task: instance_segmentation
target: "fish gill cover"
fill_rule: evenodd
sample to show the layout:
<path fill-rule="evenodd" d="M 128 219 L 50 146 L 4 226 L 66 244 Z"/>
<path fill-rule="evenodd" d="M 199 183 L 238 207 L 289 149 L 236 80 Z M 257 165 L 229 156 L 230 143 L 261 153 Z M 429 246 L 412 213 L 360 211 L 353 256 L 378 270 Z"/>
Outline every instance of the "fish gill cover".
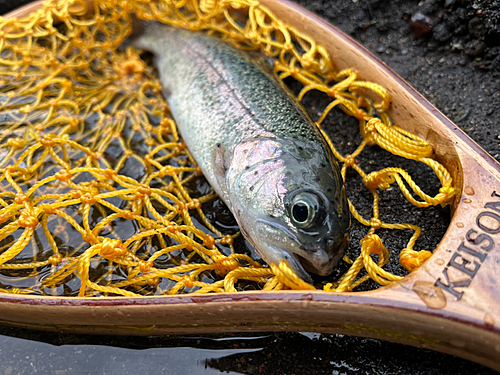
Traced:
<path fill-rule="evenodd" d="M 451 177 L 445 168 L 432 158 L 432 146 L 424 140 L 392 124 L 388 114 L 390 96 L 382 86 L 360 80 L 354 69 L 336 71 L 326 50 L 312 39 L 279 20 L 266 8 L 255 1 L 184 0 L 180 1 L 101 0 L 92 2 L 53 0 L 23 19 L 0 19 L 0 292 L 72 296 L 122 295 L 127 296 L 220 292 L 245 290 L 316 289 L 339 292 L 350 291 L 371 278 L 381 285 L 388 285 L 402 278 L 383 269 L 390 255 L 377 233 L 378 229 L 411 230 L 412 236 L 398 259 L 407 271 L 415 270 L 431 255 L 430 251 L 413 249 L 422 229 L 412 224 L 391 224 L 380 220 L 378 192 L 397 184 L 408 201 L 419 207 L 449 203 L 454 194 Z M 335 279 L 324 278 L 313 286 L 299 279 L 285 262 L 266 266 L 234 246 L 242 238 L 235 224 L 224 225 L 212 211 L 220 202 L 210 189 L 179 136 L 153 66 L 139 50 L 118 48 L 130 33 L 132 12 L 140 19 L 157 21 L 192 30 L 202 30 L 244 49 L 259 49 L 274 59 L 275 73 L 283 80 L 291 77 L 302 85 L 298 95 L 300 101 L 311 90 L 325 92 L 332 99 L 316 122 L 342 167 L 344 182 L 350 168 L 359 174 L 373 198 L 371 218 L 363 217 L 349 201 L 350 210 L 355 219 L 368 228 L 355 259 L 345 256 L 347 271 Z M 396 155 L 424 163 L 434 171 L 442 186 L 434 198 L 423 192 L 402 168 L 386 168 L 366 174 L 356 159 L 367 145 L 377 145 Z M 335 106 L 358 120 L 363 139 L 353 154 L 341 155 L 320 125 Z"/>

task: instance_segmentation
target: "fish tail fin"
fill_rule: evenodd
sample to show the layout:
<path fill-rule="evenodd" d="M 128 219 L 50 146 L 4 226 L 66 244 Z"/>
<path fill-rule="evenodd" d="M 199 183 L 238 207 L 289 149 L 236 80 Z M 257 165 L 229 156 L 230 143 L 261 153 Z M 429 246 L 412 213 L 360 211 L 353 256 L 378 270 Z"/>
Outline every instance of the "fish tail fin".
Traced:
<path fill-rule="evenodd" d="M 135 13 L 130 14 L 132 29 L 133 32 L 130 37 L 136 37 L 139 35 L 143 34 L 146 28 L 148 21 L 146 21 L 139 19 Z"/>
<path fill-rule="evenodd" d="M 130 46 L 135 47 L 143 49 L 148 49 L 141 46 L 140 40 L 142 35 L 144 35 L 148 27 L 151 22 L 139 19 L 135 13 L 131 13 L 129 16 L 131 21 L 131 32 L 120 46 L 118 50 L 123 51 Z"/>

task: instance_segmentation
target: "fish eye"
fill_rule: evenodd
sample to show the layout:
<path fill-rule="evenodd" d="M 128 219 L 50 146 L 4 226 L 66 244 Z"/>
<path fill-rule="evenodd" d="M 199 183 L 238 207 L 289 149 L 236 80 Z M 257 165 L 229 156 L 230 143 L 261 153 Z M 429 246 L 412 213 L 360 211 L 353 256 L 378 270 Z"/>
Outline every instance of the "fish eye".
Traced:
<path fill-rule="evenodd" d="M 300 192 L 293 197 L 290 207 L 291 220 L 294 225 L 302 229 L 313 229 L 317 226 L 322 224 L 326 216 L 325 201 L 318 195 L 311 192 Z"/>
<path fill-rule="evenodd" d="M 309 212 L 310 208 L 305 202 L 301 201 L 294 203 L 292 210 L 292 214 L 295 221 L 299 223 L 303 223 L 306 222 L 309 216 Z"/>

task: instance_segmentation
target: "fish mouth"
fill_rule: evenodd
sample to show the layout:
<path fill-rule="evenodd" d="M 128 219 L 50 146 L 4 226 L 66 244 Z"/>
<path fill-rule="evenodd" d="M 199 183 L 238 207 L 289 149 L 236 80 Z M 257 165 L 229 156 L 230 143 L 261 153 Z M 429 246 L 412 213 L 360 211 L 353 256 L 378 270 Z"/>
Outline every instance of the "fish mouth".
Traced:
<path fill-rule="evenodd" d="M 311 248 L 301 248 L 306 254 L 310 253 L 312 258 L 322 250 L 323 250 L 328 254 L 333 254 L 327 261 L 319 262 L 319 265 L 315 266 L 308 258 L 298 255 L 301 263 L 306 270 L 321 276 L 326 276 L 333 272 L 335 267 L 342 259 L 344 257 L 349 240 L 349 234 L 347 234 L 341 239 L 335 240 L 331 238 L 326 241 L 326 249 L 318 246 Z"/>
<path fill-rule="evenodd" d="M 293 261 L 292 263 L 288 262 L 289 265 L 297 275 L 300 278 L 304 281 L 312 285 L 313 281 L 313 280 L 309 273 L 306 270 L 303 265 L 302 260 L 306 260 L 296 253 L 291 253 Z"/>
<path fill-rule="evenodd" d="M 277 265 L 283 260 L 287 262 L 288 266 L 294 271 L 299 278 L 306 282 L 311 284 L 313 283 L 313 279 L 305 269 L 301 262 L 301 258 L 298 254 L 291 252 L 286 251 L 279 247 L 271 245 L 266 245 L 265 248 L 261 247 L 254 246 L 255 249 L 260 256 L 269 264 L 273 263 Z"/>
<path fill-rule="evenodd" d="M 261 230 L 269 232 L 269 226 L 273 232 L 278 232 L 286 236 L 293 244 L 289 246 L 284 246 L 282 241 L 272 240 L 278 236 L 268 235 L 262 237 L 272 239 L 263 246 L 254 246 L 258 253 L 268 264 L 273 263 L 279 264 L 279 261 L 283 260 L 287 261 L 289 265 L 301 279 L 309 283 L 313 282 L 312 278 L 308 272 L 314 273 L 323 276 L 329 275 L 342 258 L 344 254 L 344 246 L 341 246 L 333 257 L 328 257 L 328 249 L 318 246 L 307 248 L 300 243 L 294 234 L 290 232 L 287 228 L 280 225 L 263 220 L 256 220 L 256 226 Z M 333 241 L 328 241 L 329 245 Z"/>
<path fill-rule="evenodd" d="M 283 234 L 292 241 L 293 245 L 284 247 L 282 242 L 274 240 L 268 241 L 261 241 L 259 245 L 258 243 L 252 244 L 257 252 L 268 264 L 274 263 L 278 265 L 281 260 L 285 260 L 299 278 L 309 283 L 313 282 L 312 278 L 304 268 L 302 264 L 299 255 L 295 252 L 301 248 L 300 244 L 293 234 L 285 227 L 263 220 L 256 220 L 255 224 L 257 231 L 264 235 L 260 238 L 277 238 L 272 235 L 269 235 L 269 228 L 272 229 L 274 236 L 278 232 Z"/>
<path fill-rule="evenodd" d="M 308 259 L 303 257 L 298 254 L 293 254 L 299 259 L 300 263 L 306 271 L 317 274 L 321 276 L 325 276 L 329 275 L 344 256 L 344 251 L 339 251 L 334 257 L 330 258 L 328 262 L 321 264 L 321 267 L 314 266 Z"/>

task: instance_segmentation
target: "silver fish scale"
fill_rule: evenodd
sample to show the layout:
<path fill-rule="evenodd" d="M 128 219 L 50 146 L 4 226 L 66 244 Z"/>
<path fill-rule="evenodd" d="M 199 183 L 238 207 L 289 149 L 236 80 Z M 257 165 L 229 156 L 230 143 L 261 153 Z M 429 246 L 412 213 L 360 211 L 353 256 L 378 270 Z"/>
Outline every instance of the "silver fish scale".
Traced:
<path fill-rule="evenodd" d="M 170 103 L 169 93 L 178 90 L 203 89 L 205 99 L 213 105 L 230 100 L 240 103 L 240 110 L 245 110 L 261 128 L 263 132 L 269 132 L 277 136 L 291 137 L 318 142 L 318 134 L 305 119 L 306 115 L 304 111 L 298 111 L 286 90 L 281 84 L 269 85 L 269 80 L 277 81 L 270 65 L 257 53 L 245 53 L 204 34 L 167 27 L 155 24 L 147 28 L 145 33 L 134 41 L 134 45 L 151 51 L 158 56 L 158 64 L 162 81 L 168 89 L 166 93 Z M 224 96 L 214 88 L 226 85 L 232 97 Z M 188 109 L 196 110 L 192 102 Z"/>

